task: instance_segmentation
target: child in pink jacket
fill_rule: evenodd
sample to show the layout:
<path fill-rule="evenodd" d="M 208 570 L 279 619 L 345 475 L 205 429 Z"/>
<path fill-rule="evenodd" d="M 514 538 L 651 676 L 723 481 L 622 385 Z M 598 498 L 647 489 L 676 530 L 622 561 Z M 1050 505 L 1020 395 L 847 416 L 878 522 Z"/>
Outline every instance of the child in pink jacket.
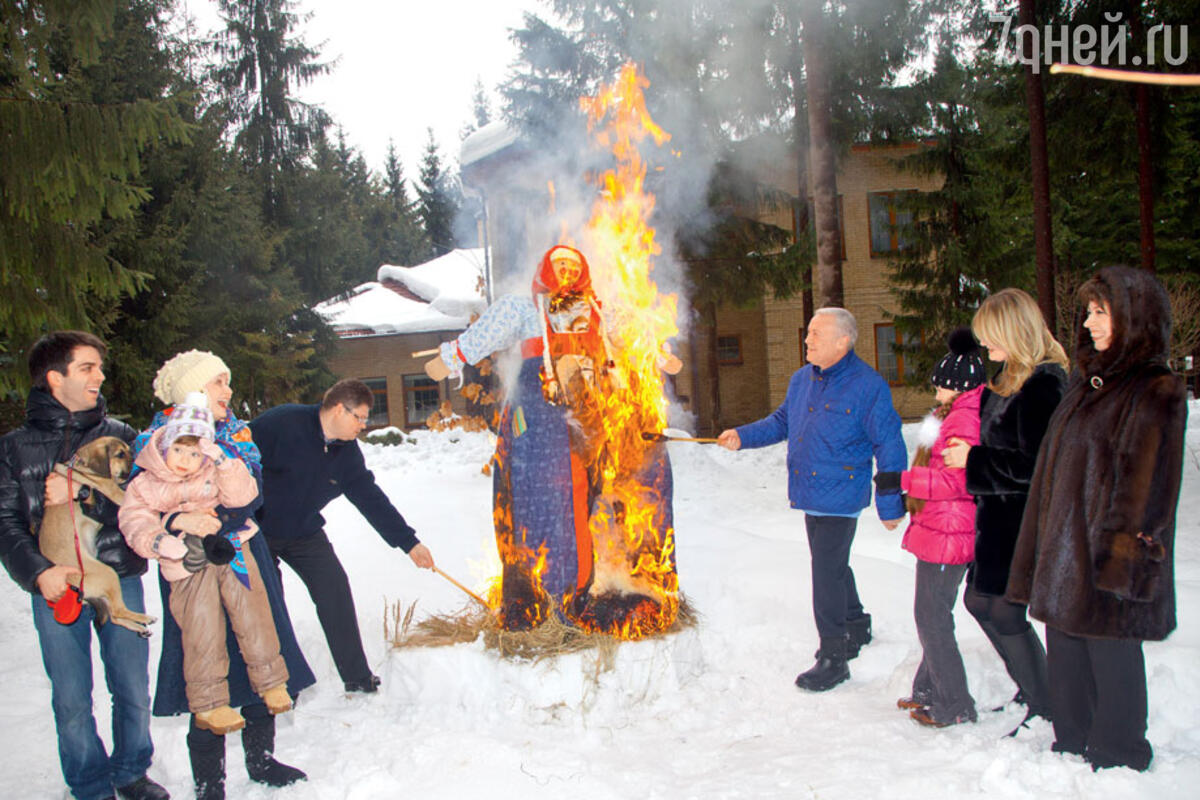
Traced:
<path fill-rule="evenodd" d="M 292 704 L 286 688 L 288 674 L 280 649 L 266 594 L 255 560 L 245 542 L 258 531 L 252 520 L 241 530 L 222 531 L 214 510 L 216 506 L 241 507 L 251 503 L 258 494 L 257 483 L 241 459 L 227 457 L 214 441 L 215 433 L 207 396 L 195 392 L 174 409 L 168 422 L 155 432 L 134 463 L 142 469 L 131 482 L 119 512 L 119 525 L 132 549 L 144 557 L 158 560 L 162 577 L 171 583 L 170 610 L 181 629 L 187 698 L 197 726 L 221 735 L 243 728 L 245 721 L 229 704 L 225 612 L 229 614 L 253 687 L 274 715 L 289 710 Z M 174 515 L 191 512 L 213 513 L 210 533 L 202 537 L 171 531 Z"/>
<path fill-rule="evenodd" d="M 917 556 L 914 614 L 923 655 L 912 685 L 912 695 L 897 701 L 900 708 L 909 710 L 913 719 L 925 725 L 939 727 L 976 720 L 975 702 L 968 691 L 965 672 L 954 634 L 953 609 L 961 582 L 974 555 L 975 504 L 967 490 L 965 470 L 946 467 L 941 453 L 952 436 L 975 445 L 980 439 L 980 399 L 987 375 L 971 330 L 960 327 L 949 336 L 950 352 L 936 365 L 931 379 L 939 406 L 924 419 L 918 433 L 918 448 L 911 468 L 899 473 L 879 473 L 875 479 L 880 488 L 899 487 L 906 493 L 911 520 L 901 546 Z"/>

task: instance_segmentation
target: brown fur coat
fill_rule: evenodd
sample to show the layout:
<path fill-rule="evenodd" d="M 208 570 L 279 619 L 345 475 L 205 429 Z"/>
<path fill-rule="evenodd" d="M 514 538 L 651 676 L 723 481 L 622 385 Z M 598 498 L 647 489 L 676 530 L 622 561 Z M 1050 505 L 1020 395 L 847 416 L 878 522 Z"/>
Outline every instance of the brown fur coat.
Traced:
<path fill-rule="evenodd" d="M 1113 344 L 1102 353 L 1095 350 L 1089 333 L 1080 326 L 1076 375 L 1052 419 L 1039 455 L 1012 564 L 1007 593 L 1009 600 L 1030 604 L 1030 615 L 1057 629 L 1076 636 L 1144 640 L 1163 640 L 1176 626 L 1173 556 L 1176 511 L 1181 479 L 1186 406 L 1184 383 L 1165 366 L 1170 322 L 1166 293 L 1147 272 L 1112 266 L 1099 273 L 1112 295 Z"/>

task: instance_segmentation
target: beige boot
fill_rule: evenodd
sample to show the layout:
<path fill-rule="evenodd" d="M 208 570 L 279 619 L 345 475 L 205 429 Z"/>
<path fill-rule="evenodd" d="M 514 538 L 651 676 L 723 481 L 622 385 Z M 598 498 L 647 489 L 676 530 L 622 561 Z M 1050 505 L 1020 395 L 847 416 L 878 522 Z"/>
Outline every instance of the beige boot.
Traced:
<path fill-rule="evenodd" d="M 286 684 L 281 684 L 267 690 L 261 694 L 261 696 L 271 714 L 278 714 L 286 712 L 292 709 L 293 705 L 292 700 L 287 691 Z"/>
<path fill-rule="evenodd" d="M 211 732 L 218 735 L 224 735 L 242 729 L 246 724 L 245 720 L 239 712 L 228 705 L 224 705 L 206 711 L 193 713 L 197 727 Z"/>

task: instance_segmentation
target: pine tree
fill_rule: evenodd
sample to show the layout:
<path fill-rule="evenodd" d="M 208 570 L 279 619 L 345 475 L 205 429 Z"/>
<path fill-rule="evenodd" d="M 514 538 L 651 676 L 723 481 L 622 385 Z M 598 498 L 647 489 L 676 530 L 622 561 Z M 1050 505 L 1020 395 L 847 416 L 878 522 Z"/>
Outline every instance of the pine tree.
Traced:
<path fill-rule="evenodd" d="M 420 184 L 417 189 L 419 200 L 419 211 L 426 235 L 431 243 L 434 255 L 440 256 L 455 249 L 454 223 L 458 208 L 453 181 L 443 170 L 432 128 L 427 130 L 427 141 L 420 171 Z"/>
<path fill-rule="evenodd" d="M 378 252 L 380 263 L 410 265 L 420 263 L 431 255 L 431 249 L 424 232 L 416 205 L 409 197 L 407 181 L 393 142 L 389 141 L 383 181 L 383 203 L 376 213 L 372 228 L 380 233 Z"/>
<path fill-rule="evenodd" d="M 155 141 L 180 142 L 187 138 L 187 127 L 180 118 L 173 98 L 135 92 L 106 103 L 93 96 L 81 74 L 97 62 L 113 32 L 115 0 L 50 0 L 5 5 L 0 32 L 0 186 L 0 335 L 0 392 L 24 389 L 29 380 L 15 353 L 48 329 L 66 327 L 94 328 L 105 333 L 96 312 L 143 286 L 146 276 L 108 257 L 102 238 L 103 221 L 127 219 L 146 198 L 140 153 Z"/>
<path fill-rule="evenodd" d="M 328 72 L 330 65 L 316 61 L 320 52 L 306 44 L 296 30 L 312 15 L 297 15 L 295 0 L 218 0 L 227 27 L 217 42 L 216 53 L 222 60 L 214 74 L 225 95 L 231 120 L 236 129 L 235 143 L 251 169 L 256 172 L 264 190 L 264 208 L 270 222 L 286 215 L 286 199 L 281 195 L 280 174 L 294 170 L 329 125 L 329 117 L 321 108 L 301 102 L 293 96 L 294 89 Z"/>

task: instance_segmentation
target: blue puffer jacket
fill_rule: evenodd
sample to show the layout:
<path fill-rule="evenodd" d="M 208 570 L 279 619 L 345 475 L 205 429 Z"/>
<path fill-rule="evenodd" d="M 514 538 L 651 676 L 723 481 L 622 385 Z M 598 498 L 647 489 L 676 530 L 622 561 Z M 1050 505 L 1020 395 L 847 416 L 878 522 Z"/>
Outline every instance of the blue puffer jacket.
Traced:
<path fill-rule="evenodd" d="M 851 352 L 826 370 L 808 364 L 792 376 L 784 403 L 768 417 L 737 429 L 743 448 L 763 447 L 787 439 L 788 494 L 792 508 L 832 515 L 854 515 L 870 504 L 872 481 L 872 456 L 880 471 L 904 471 L 907 463 L 906 449 L 901 436 L 901 421 L 893 406 L 889 387 L 881 376 Z M 880 520 L 901 519 L 905 513 L 900 492 L 877 495 L 876 504 Z"/>

